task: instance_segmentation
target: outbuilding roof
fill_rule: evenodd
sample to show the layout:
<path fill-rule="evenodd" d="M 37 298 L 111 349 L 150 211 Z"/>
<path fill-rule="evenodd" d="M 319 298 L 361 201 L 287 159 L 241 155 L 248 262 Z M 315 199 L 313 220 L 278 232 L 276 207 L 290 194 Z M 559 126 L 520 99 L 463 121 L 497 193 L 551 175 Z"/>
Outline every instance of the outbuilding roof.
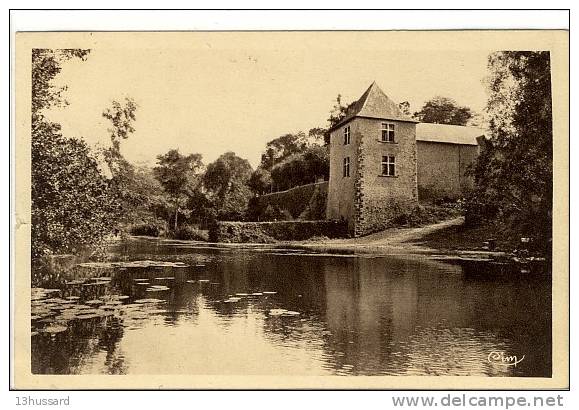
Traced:
<path fill-rule="evenodd" d="M 452 125 L 425 123 L 418 123 L 416 126 L 416 140 L 420 141 L 469 145 L 478 145 L 477 138 L 486 134 L 485 130 L 480 128 L 474 127 Z"/>

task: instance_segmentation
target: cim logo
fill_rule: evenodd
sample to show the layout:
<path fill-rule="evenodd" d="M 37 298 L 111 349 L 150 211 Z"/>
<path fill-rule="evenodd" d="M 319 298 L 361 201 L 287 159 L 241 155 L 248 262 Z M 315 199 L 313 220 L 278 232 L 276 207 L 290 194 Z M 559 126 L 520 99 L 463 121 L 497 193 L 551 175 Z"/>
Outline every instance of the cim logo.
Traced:
<path fill-rule="evenodd" d="M 525 357 L 525 355 L 519 358 L 518 356 L 514 355 L 507 355 L 503 352 L 493 351 L 489 353 L 487 358 L 488 362 L 504 366 L 512 366 L 516 367 L 519 363 L 523 361 Z"/>

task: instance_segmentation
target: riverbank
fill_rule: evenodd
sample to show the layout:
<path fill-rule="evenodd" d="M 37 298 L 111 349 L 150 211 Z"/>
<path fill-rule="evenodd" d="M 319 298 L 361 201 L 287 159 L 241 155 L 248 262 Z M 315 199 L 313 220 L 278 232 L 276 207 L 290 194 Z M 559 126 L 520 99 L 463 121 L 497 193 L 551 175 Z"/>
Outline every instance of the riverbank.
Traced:
<path fill-rule="evenodd" d="M 439 259 L 483 260 L 497 260 L 519 262 L 525 263 L 529 261 L 546 259 L 541 257 L 533 256 L 515 250 L 513 243 L 497 240 L 494 247 L 488 243 L 497 229 L 488 226 L 474 227 L 465 227 L 464 222 L 464 217 L 456 217 L 438 222 L 416 227 L 395 227 L 362 237 L 333 239 L 325 237 L 318 237 L 301 241 L 291 240 L 286 241 L 229 243 L 163 239 L 163 243 L 170 243 L 178 247 L 235 249 L 288 251 L 297 252 L 309 252 L 319 254 L 352 255 L 356 254 L 389 255 L 420 255 L 433 257 Z M 147 238 L 155 241 L 159 238 Z"/>
<path fill-rule="evenodd" d="M 460 246 L 463 234 L 459 234 L 464 226 L 464 217 L 457 217 L 444 221 L 415 228 L 392 228 L 363 237 L 340 239 L 320 239 L 301 241 L 291 241 L 275 244 L 280 247 L 307 249 L 320 252 L 345 253 L 400 254 L 434 254 L 448 257 L 453 256 L 481 259 L 491 259 L 505 257 L 508 253 L 501 251 L 484 249 L 484 237 L 479 237 L 475 240 L 464 242 L 464 246 Z M 449 242 L 455 246 L 448 246 Z"/>

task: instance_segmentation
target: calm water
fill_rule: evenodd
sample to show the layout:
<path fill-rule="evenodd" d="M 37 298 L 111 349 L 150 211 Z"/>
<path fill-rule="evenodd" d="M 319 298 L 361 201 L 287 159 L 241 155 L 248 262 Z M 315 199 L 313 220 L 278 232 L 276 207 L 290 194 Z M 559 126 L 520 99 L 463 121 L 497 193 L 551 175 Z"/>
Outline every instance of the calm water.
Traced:
<path fill-rule="evenodd" d="M 308 375 L 422 375 L 551 376 L 551 279 L 541 266 L 519 267 L 487 262 L 464 261 L 460 264 L 412 256 L 381 257 L 314 255 L 295 251 L 247 249 L 220 249 L 196 245 L 148 240 L 135 240 L 112 248 L 116 261 L 158 261 L 181 262 L 173 266 L 77 266 L 59 279 L 46 277 L 40 289 L 33 289 L 32 372 L 40 374 L 155 374 Z M 489 362 L 488 356 L 492 351 L 526 358 L 515 367 Z"/>

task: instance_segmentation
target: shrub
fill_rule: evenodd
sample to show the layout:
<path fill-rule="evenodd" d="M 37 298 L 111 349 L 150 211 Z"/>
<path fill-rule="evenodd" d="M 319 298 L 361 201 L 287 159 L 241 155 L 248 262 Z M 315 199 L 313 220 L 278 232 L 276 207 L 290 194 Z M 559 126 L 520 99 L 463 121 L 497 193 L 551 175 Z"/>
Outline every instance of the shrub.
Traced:
<path fill-rule="evenodd" d="M 175 230 L 171 232 L 171 237 L 175 239 L 184 240 L 208 241 L 208 232 L 189 225 L 181 225 Z"/>
<path fill-rule="evenodd" d="M 136 236 L 147 236 L 158 237 L 162 231 L 162 227 L 154 223 L 141 223 L 143 224 L 134 225 L 129 228 L 129 234 Z"/>

